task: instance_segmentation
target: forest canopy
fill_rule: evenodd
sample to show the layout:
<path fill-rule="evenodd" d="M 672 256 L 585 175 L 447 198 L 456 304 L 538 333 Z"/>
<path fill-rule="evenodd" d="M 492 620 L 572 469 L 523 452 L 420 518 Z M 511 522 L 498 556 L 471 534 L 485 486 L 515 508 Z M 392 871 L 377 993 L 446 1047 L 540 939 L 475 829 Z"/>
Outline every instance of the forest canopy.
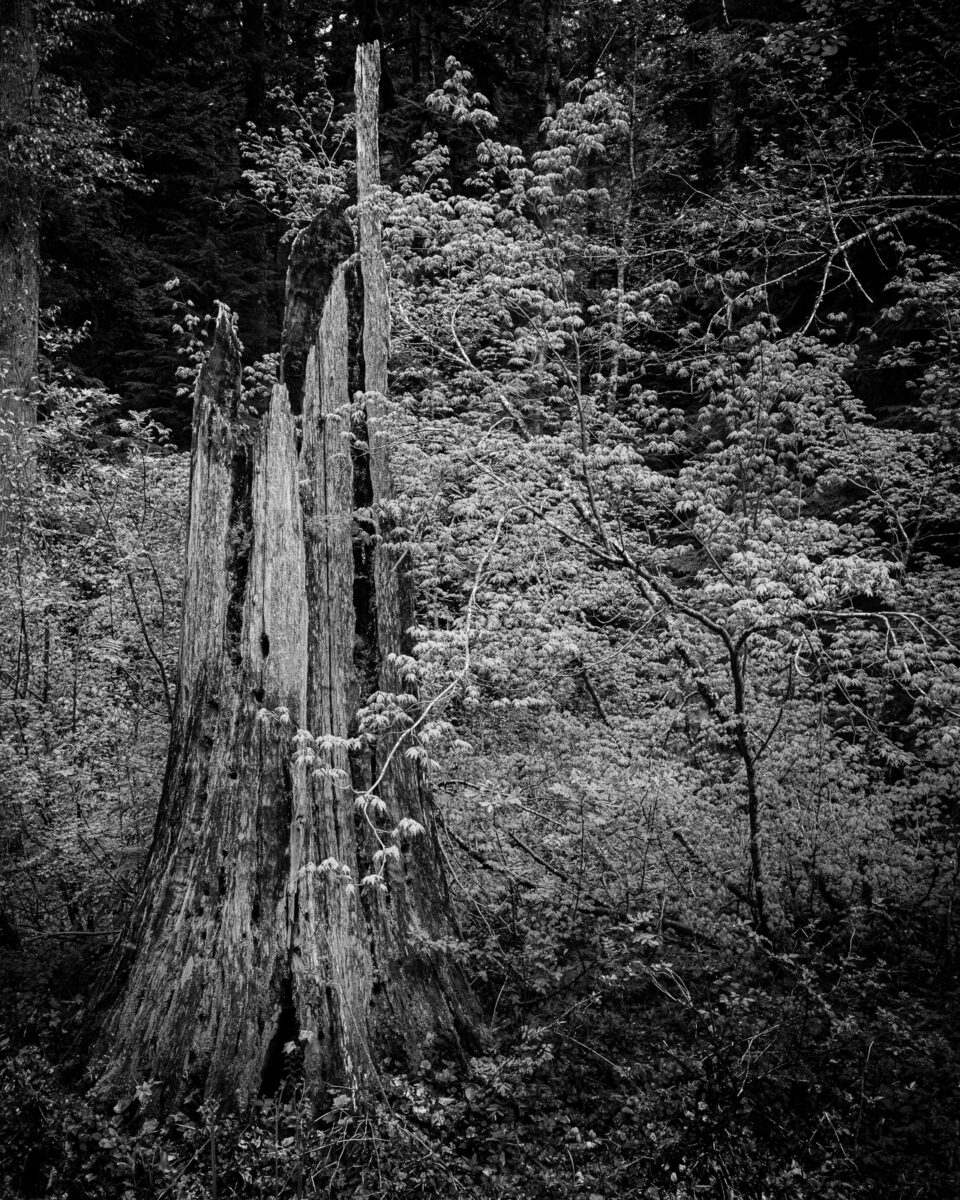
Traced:
<path fill-rule="evenodd" d="M 960 1186 L 957 1004 L 960 757 L 960 45 L 948 0 L 539 0 L 530 4 L 296 0 L 11 0 L 0 13 L 0 962 L 0 1190 L 14 1197 L 478 1196 L 951 1198 Z"/>

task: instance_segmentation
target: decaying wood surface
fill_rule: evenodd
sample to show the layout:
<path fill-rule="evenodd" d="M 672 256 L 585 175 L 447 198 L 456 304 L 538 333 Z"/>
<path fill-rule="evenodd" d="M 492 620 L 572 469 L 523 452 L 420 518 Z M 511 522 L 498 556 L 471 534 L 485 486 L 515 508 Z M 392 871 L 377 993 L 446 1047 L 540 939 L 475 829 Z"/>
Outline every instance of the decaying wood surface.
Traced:
<path fill-rule="evenodd" d="M 462 976 L 447 952 L 423 956 L 415 947 L 440 943 L 450 935 L 444 874 L 439 857 L 433 807 L 421 770 L 395 743 L 403 734 L 403 726 L 379 738 L 367 766 L 369 776 L 354 779 L 359 790 L 374 783 L 377 796 L 387 805 L 387 827 L 409 816 L 426 830 L 422 836 L 401 841 L 401 864 L 387 871 L 389 892 L 367 896 L 374 937 L 372 941 L 376 971 L 384 986 L 377 1017 L 382 1041 L 388 1036 L 403 1044 L 408 1058 L 442 1018 L 453 1027 L 473 1010 Z M 380 50 L 377 41 L 359 45 L 356 60 L 357 162 L 361 274 L 363 286 L 363 381 L 368 453 L 366 460 L 375 534 L 373 570 L 378 679 L 367 681 L 389 696 L 408 691 L 395 658 L 411 652 L 410 630 L 414 622 L 413 584 L 405 564 L 410 559 L 394 534 L 396 493 L 391 469 L 388 382 L 390 315 L 387 269 L 383 255 L 378 191 L 380 187 L 378 113 Z M 359 626 L 373 624 L 358 613 Z"/>
<path fill-rule="evenodd" d="M 352 239 L 344 218 L 325 213 L 300 235 L 291 254 L 281 376 L 266 412 L 257 422 L 241 411 L 240 348 L 230 314 L 221 310 L 212 351 L 197 383 L 179 691 L 160 812 L 143 888 L 113 966 L 102 1049 L 107 1057 L 102 1089 L 116 1093 L 148 1079 L 159 1080 L 168 1103 L 192 1089 L 240 1104 L 292 1078 L 364 1088 L 383 1063 L 416 1063 L 437 1044 L 453 1051 L 474 1024 L 474 1004 L 449 948 L 453 936 L 429 795 L 418 768 L 403 753 L 401 726 L 373 740 L 361 736 L 357 710 L 369 690 L 403 691 L 392 656 L 408 651 L 413 596 L 389 519 L 393 502 L 386 395 L 389 312 L 386 272 L 375 211 L 377 44 L 358 50 L 358 129 L 364 329 L 364 418 L 353 436 L 349 390 L 348 302 Z M 361 887 L 377 849 L 406 816 L 426 832 L 398 839 L 399 858 L 385 870 L 386 889 Z M 375 536 L 372 557 L 354 535 L 357 494 L 371 496 Z M 375 785 L 387 815 L 363 805 L 363 796 Z"/>

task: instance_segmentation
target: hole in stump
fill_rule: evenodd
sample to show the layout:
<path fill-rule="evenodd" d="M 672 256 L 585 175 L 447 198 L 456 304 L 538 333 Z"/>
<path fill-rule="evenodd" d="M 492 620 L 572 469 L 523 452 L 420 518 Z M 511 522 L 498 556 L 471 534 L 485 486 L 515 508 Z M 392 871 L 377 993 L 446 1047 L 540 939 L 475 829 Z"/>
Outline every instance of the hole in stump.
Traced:
<path fill-rule="evenodd" d="M 297 1066 L 294 1055 L 286 1056 L 283 1048 L 290 1043 L 298 1044 L 300 1029 L 290 981 L 286 979 L 281 986 L 279 1011 L 275 1031 L 267 1048 L 261 1076 L 261 1096 L 275 1096 L 279 1091 L 285 1079 L 293 1073 Z"/>

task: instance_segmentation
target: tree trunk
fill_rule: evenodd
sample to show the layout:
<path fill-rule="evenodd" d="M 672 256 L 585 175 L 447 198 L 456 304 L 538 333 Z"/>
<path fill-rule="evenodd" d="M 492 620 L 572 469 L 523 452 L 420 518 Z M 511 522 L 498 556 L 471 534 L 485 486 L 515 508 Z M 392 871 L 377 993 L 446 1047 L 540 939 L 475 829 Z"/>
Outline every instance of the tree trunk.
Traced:
<path fill-rule="evenodd" d="M 263 121 L 267 87 L 266 82 L 268 61 L 265 7 L 265 0 L 242 0 L 240 13 L 241 19 L 240 49 L 244 75 L 244 117 L 246 122 L 252 122 L 259 128 Z"/>
<path fill-rule="evenodd" d="M 39 296 L 38 240 L 39 236 L 39 199 L 36 166 L 37 53 L 34 0 L 7 0 L 0 8 L 0 142 L 5 148 L 0 170 L 0 546 L 11 541 L 13 523 L 29 489 L 32 430 L 35 420 L 33 393 L 36 379 Z"/>
<path fill-rule="evenodd" d="M 563 4 L 562 0 L 542 0 L 542 32 L 541 97 L 544 114 L 548 117 L 554 117 L 560 106 L 561 92 L 560 62 L 562 38 Z"/>
<path fill-rule="evenodd" d="M 353 539 L 355 481 L 348 387 L 347 262 L 352 239 L 342 218 L 322 214 L 298 239 L 291 254 L 281 376 L 266 414 L 254 421 L 240 408 L 240 350 L 230 316 L 221 311 L 213 350 L 197 382 L 180 682 L 165 785 L 145 881 L 112 972 L 103 1045 L 110 1055 L 101 1088 L 116 1093 L 148 1078 L 163 1082 L 165 1104 L 193 1089 L 241 1104 L 295 1076 L 314 1087 L 335 1082 L 362 1090 L 385 1062 L 416 1063 L 435 1046 L 454 1051 L 474 1021 L 474 1003 L 450 953 L 451 925 L 429 798 L 419 770 L 404 754 L 410 729 L 393 728 L 373 739 L 358 727 L 358 701 L 371 687 L 394 694 L 403 692 L 393 655 L 404 651 L 413 603 L 387 516 L 392 499 L 385 413 L 389 312 L 378 222 L 366 202 L 376 127 L 376 80 L 367 46 L 358 57 L 358 156 L 361 162 L 361 256 L 364 273 L 364 346 L 369 470 L 376 534 L 371 571 Z M 299 451 L 294 416 L 303 416 Z M 424 828 L 416 837 L 404 817 Z"/>
<path fill-rule="evenodd" d="M 421 18 L 417 7 L 408 0 L 407 7 L 407 14 L 409 49 L 409 64 L 412 92 L 414 96 L 418 96 L 422 77 L 421 62 Z"/>
<path fill-rule="evenodd" d="M 451 936 L 445 880 L 439 853 L 432 801 L 421 767 L 406 755 L 402 719 L 399 727 L 381 734 L 366 762 L 354 762 L 354 781 L 362 799 L 372 793 L 386 805 L 386 829 L 397 829 L 402 819 L 411 819 L 424 830 L 419 837 L 399 836 L 400 861 L 387 868 L 388 892 L 370 892 L 367 897 L 373 961 L 385 989 L 376 1011 L 377 1041 L 403 1048 L 405 1057 L 415 1057 L 419 1040 L 433 1029 L 469 1024 L 474 1009 L 462 976 L 443 944 Z M 414 621 L 414 590 L 408 567 L 409 555 L 396 534 L 395 495 L 390 459 L 390 423 L 387 400 L 390 320 L 388 278 L 382 250 L 377 191 L 380 185 L 378 147 L 379 48 L 377 42 L 359 45 L 356 62 L 357 164 L 361 272 L 363 283 L 363 376 L 368 454 L 360 463 L 368 468 L 374 527 L 373 588 L 354 590 L 358 600 L 357 629 L 367 628 L 376 640 L 375 678 L 360 679 L 366 690 L 378 685 L 382 696 L 401 696 L 410 690 L 402 675 L 401 659 L 412 651 L 411 629 Z M 427 958 L 416 952 L 417 945 L 438 947 Z M 362 608 L 365 597 L 375 611 L 375 623 Z M 406 704 L 406 721 L 413 719 Z"/>
<path fill-rule="evenodd" d="M 179 689 L 163 793 L 144 888 L 132 916 L 116 968 L 115 983 L 125 976 L 125 992 L 106 1026 L 114 1048 L 105 1086 L 120 1089 L 144 1079 L 161 1079 L 175 1093 L 198 1083 L 209 1095 L 246 1097 L 256 1093 L 277 1068 L 290 1002 L 285 859 L 294 814 L 302 811 L 306 787 L 304 771 L 292 764 L 291 727 L 271 713 L 283 706 L 293 722 L 303 719 L 306 685 L 306 616 L 305 567 L 292 421 L 285 387 L 278 386 L 251 448 L 239 418 L 240 349 L 229 314 L 223 309 L 218 320 L 215 343 L 197 384 Z"/>

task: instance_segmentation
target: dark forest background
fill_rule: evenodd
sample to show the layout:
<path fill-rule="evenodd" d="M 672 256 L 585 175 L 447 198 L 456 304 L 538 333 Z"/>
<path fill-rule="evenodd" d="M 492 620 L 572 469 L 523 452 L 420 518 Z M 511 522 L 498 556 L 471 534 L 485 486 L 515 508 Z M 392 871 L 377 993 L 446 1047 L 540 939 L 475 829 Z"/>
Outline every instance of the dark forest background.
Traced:
<path fill-rule="evenodd" d="M 309 0 L 67 0 L 36 5 L 37 103 L 26 128 L 6 114 L 0 240 L 28 208 L 39 221 L 39 357 L 34 444 L 27 467 L 5 443 L 4 470 L 22 499 L 0 580 L 0 1191 L 20 1197 L 378 1196 L 951 1198 L 960 1190 L 957 999 L 960 781 L 960 44 L 950 0 L 546 0 L 465 4 L 382 0 L 378 12 Z M 409 664 L 429 714 L 412 749 L 432 774 L 462 958 L 483 1010 L 487 1038 L 470 1060 L 425 1058 L 414 1075 L 384 1063 L 382 1092 L 368 1104 L 302 1095 L 292 1046 L 288 1073 L 243 1115 L 196 1098 L 172 1115 L 150 1116 L 151 1080 L 114 1107 L 90 1095 L 91 997 L 138 885 L 159 798 L 175 691 L 192 393 L 219 300 L 237 313 L 249 404 L 259 405 L 277 364 L 291 238 L 324 205 L 354 213 L 353 64 L 358 38 L 380 37 L 382 203 L 392 302 L 391 389 L 400 495 L 395 515 L 418 579 L 417 649 Z"/>

